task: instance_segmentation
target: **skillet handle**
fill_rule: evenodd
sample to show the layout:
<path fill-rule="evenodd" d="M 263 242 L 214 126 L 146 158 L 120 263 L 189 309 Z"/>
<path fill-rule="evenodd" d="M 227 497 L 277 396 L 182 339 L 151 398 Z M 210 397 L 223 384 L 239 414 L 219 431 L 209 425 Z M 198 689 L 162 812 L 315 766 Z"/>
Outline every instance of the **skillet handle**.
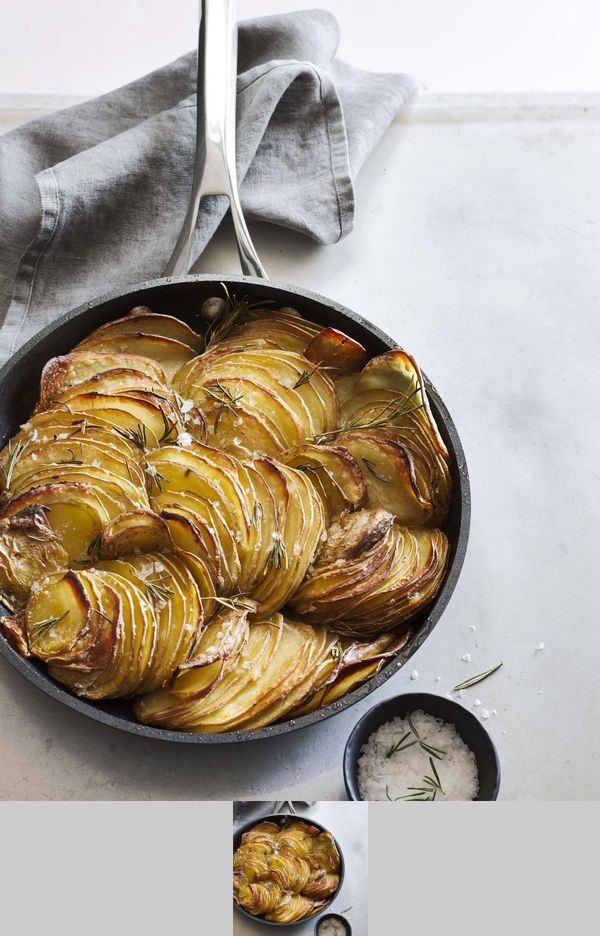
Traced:
<path fill-rule="evenodd" d="M 201 200 L 206 195 L 223 195 L 228 196 L 242 272 L 246 275 L 268 278 L 258 257 L 246 225 L 240 201 L 237 183 L 235 151 L 236 129 L 237 37 L 235 14 L 235 0 L 200 0 L 200 20 L 198 50 L 196 153 L 192 189 L 187 211 L 174 251 L 163 275 L 184 275 L 189 269 L 192 240 Z"/>

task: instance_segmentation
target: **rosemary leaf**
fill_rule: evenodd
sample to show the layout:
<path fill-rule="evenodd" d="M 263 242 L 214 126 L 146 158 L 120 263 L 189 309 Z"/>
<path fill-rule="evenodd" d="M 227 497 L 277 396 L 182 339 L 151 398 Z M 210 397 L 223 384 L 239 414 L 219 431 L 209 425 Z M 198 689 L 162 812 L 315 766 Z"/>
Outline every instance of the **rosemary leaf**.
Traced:
<path fill-rule="evenodd" d="M 252 514 L 252 522 L 256 529 L 258 530 L 260 527 L 263 519 L 264 513 L 262 505 L 259 501 L 255 501 L 254 504 Z"/>
<path fill-rule="evenodd" d="M 71 612 L 67 609 L 62 615 L 39 622 L 31 626 L 29 630 L 31 638 L 35 641 L 50 628 L 59 623 Z"/>
<path fill-rule="evenodd" d="M 21 443 L 14 445 L 12 440 L 8 442 L 7 453 L 7 458 L 5 466 L 3 467 L 4 475 L 4 490 L 9 491 L 12 480 L 14 470 L 25 448 L 25 444 Z"/>
<path fill-rule="evenodd" d="M 309 370 L 303 371 L 291 389 L 297 389 L 309 382 L 312 377 L 317 370 L 323 366 L 323 362 L 318 362 L 314 367 Z"/>
<path fill-rule="evenodd" d="M 379 474 L 375 471 L 374 463 L 367 458 L 362 456 L 362 460 L 370 473 L 377 479 L 385 483 L 391 483 L 391 479 L 386 478 Z"/>
<path fill-rule="evenodd" d="M 457 691 L 471 687 L 481 682 L 500 669 L 504 665 L 502 660 L 498 664 L 483 672 L 460 683 L 454 687 L 453 691 Z"/>

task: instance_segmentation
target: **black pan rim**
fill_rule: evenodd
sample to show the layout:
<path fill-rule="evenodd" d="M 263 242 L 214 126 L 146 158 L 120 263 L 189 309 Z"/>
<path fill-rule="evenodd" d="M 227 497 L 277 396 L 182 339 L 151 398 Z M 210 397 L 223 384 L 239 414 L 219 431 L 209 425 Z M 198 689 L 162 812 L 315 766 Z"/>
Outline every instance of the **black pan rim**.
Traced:
<path fill-rule="evenodd" d="M 249 742 L 277 736 L 314 725 L 357 703 L 382 685 L 409 660 L 431 633 L 449 602 L 463 566 L 469 535 L 471 508 L 470 484 L 464 451 L 455 425 L 439 393 L 424 373 L 424 378 L 431 403 L 450 441 L 459 481 L 453 494 L 459 501 L 460 517 L 449 567 L 445 580 L 428 615 L 403 649 L 372 678 L 336 702 L 301 717 L 258 729 L 216 733 L 182 732 L 148 726 L 102 710 L 94 703 L 77 697 L 53 681 L 47 673 L 38 669 L 14 650 L 4 636 L 0 636 L 0 652 L 14 668 L 45 693 L 75 711 L 109 727 L 154 740 L 193 744 Z M 142 281 L 123 289 L 114 290 L 64 313 L 26 342 L 0 369 L 0 391 L 18 364 L 34 353 L 40 343 L 64 325 L 84 317 L 104 304 L 136 294 L 166 286 L 201 283 L 249 285 L 288 294 L 292 305 L 295 297 L 323 306 L 362 328 L 391 350 L 400 346 L 378 327 L 345 306 L 319 294 L 290 284 L 241 275 L 190 274 L 182 277 L 165 277 Z M 0 614 L 5 611 L 0 604 Z"/>

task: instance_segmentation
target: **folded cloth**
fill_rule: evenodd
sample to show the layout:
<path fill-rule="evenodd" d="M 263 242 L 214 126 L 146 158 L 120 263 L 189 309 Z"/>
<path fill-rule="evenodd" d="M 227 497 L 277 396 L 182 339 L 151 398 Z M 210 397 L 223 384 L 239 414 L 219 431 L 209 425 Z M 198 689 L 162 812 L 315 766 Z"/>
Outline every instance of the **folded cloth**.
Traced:
<path fill-rule="evenodd" d="M 161 275 L 173 248 L 184 216 L 191 186 L 195 135 L 196 55 L 192 52 L 130 84 L 98 98 L 25 124 L 0 139 L 0 362 L 59 314 L 101 294 Z M 326 11 L 312 10 L 245 21 L 239 24 L 237 100 L 237 169 L 246 216 L 295 229 L 323 244 L 335 243 L 352 229 L 354 206 L 353 179 L 393 118 L 412 97 L 419 85 L 411 75 L 375 74 L 353 68 L 335 58 L 339 36 L 336 20 Z M 214 196 L 203 201 L 192 248 L 195 261 L 227 212 L 227 199 Z"/>

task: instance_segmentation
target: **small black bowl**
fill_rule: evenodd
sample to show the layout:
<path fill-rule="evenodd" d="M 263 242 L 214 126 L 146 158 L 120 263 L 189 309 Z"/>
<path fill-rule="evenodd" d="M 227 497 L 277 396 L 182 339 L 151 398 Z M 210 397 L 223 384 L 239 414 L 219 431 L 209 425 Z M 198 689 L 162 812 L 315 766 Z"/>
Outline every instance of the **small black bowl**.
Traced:
<path fill-rule="evenodd" d="M 333 913 L 326 913 L 317 920 L 315 924 L 314 935 L 318 936 L 318 929 L 323 922 L 330 919 L 340 920 L 345 928 L 346 936 L 352 936 L 352 929 L 348 920 L 339 914 Z"/>
<path fill-rule="evenodd" d="M 404 717 L 409 713 L 420 710 L 453 725 L 462 739 L 475 755 L 479 777 L 479 791 L 476 799 L 480 801 L 492 801 L 497 799 L 500 783 L 500 765 L 497 751 L 490 736 L 478 718 L 457 702 L 438 695 L 423 693 L 408 693 L 387 700 L 372 708 L 359 720 L 349 737 L 345 749 L 343 766 L 346 791 L 350 800 L 361 800 L 358 785 L 358 761 L 363 746 L 371 734 L 383 724 L 397 717 Z"/>
<path fill-rule="evenodd" d="M 267 821 L 274 822 L 282 827 L 291 821 L 303 821 L 318 828 L 323 832 L 331 832 L 326 827 L 311 818 L 300 815 L 284 814 L 274 814 L 265 816 L 248 822 L 235 831 L 233 837 L 233 854 L 241 843 L 243 835 L 260 823 Z M 269 926 L 279 927 L 296 926 L 314 918 L 326 908 L 322 908 L 316 913 L 301 920 L 287 923 L 280 923 L 267 920 L 259 916 L 251 914 L 233 900 L 233 907 L 240 913 L 250 919 Z M 339 883 L 337 889 L 328 901 L 326 907 L 330 906 L 338 895 L 343 883 L 345 871 L 344 857 L 338 842 L 334 836 L 334 840 L 340 859 Z"/>

